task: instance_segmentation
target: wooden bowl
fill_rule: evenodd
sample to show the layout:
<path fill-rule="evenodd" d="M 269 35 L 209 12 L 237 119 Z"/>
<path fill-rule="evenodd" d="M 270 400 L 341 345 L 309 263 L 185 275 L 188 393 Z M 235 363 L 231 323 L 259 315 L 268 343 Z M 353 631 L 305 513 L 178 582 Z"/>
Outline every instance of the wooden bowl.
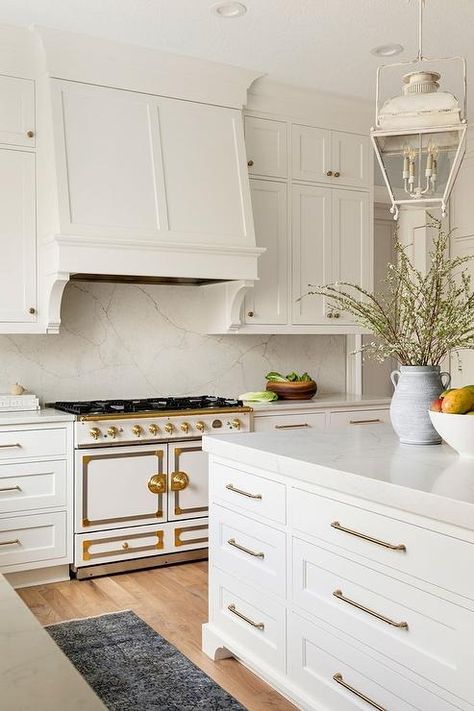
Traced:
<path fill-rule="evenodd" d="M 274 392 L 278 395 L 279 399 L 292 400 L 309 400 L 317 393 L 317 385 L 315 381 L 311 380 L 312 381 L 288 382 L 279 382 L 267 381 L 266 390 Z"/>

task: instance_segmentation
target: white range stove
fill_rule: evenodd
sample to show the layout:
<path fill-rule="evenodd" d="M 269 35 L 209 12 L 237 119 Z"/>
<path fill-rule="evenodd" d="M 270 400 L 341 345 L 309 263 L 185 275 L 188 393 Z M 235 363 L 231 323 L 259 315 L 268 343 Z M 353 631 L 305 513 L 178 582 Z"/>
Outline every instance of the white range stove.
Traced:
<path fill-rule="evenodd" d="M 251 428 L 251 408 L 244 407 L 241 401 L 207 396 L 184 398 L 156 398 L 136 400 L 111 400 L 84 402 L 56 402 L 51 406 L 75 415 L 75 538 L 73 571 L 78 578 L 83 578 L 207 557 L 208 472 L 206 455 L 201 448 L 201 435 L 235 432 L 249 432 Z"/>

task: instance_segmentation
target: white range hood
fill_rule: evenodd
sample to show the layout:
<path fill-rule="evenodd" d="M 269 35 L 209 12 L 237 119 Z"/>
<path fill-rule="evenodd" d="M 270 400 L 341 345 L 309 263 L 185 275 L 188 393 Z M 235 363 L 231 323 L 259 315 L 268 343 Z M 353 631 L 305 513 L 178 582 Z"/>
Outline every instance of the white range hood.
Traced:
<path fill-rule="evenodd" d="M 55 332 L 59 328 L 61 294 L 69 279 L 161 283 L 213 284 L 217 282 L 235 282 L 235 294 L 250 286 L 257 277 L 257 259 L 263 250 L 256 248 L 241 113 L 248 87 L 258 74 L 237 68 L 51 30 L 37 29 L 40 55 L 44 64 L 44 76 L 38 83 L 39 122 L 38 137 L 40 261 L 44 296 L 43 311 L 48 313 L 48 332 Z"/>

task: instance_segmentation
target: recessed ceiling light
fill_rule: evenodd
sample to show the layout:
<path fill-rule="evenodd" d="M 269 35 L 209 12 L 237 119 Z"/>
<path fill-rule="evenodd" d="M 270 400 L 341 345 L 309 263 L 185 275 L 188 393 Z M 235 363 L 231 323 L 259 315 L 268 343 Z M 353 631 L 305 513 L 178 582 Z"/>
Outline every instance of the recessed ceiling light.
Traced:
<path fill-rule="evenodd" d="M 220 17 L 225 18 L 233 18 L 238 17 L 244 15 L 247 11 L 247 7 L 243 3 L 231 1 L 229 2 L 221 2 L 216 4 L 211 7 L 211 11 Z"/>
<path fill-rule="evenodd" d="M 374 48 L 370 50 L 372 54 L 376 56 L 389 57 L 397 55 L 403 52 L 404 48 L 401 44 L 391 43 L 389 44 L 381 45 Z"/>

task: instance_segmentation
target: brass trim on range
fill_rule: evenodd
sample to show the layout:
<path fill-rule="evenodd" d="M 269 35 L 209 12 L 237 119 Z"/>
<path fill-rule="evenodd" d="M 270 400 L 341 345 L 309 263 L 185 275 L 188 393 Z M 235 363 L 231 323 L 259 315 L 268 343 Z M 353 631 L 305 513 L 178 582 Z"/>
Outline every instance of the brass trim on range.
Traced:
<path fill-rule="evenodd" d="M 189 477 L 186 472 L 180 470 L 180 457 L 183 453 L 192 452 L 202 452 L 202 446 L 194 446 L 192 447 L 175 447 L 174 452 L 174 471 L 170 473 L 170 488 L 174 494 L 174 511 L 175 515 L 189 514 L 204 513 L 208 513 L 208 505 L 199 507 L 192 507 L 184 508 L 180 506 L 180 491 L 185 489 L 189 484 Z M 184 482 L 184 476 L 187 480 L 186 486 L 181 486 Z M 178 483 L 182 488 L 177 488 Z"/>
<path fill-rule="evenodd" d="M 149 550 L 162 550 L 164 547 L 164 534 L 163 530 L 158 530 L 152 533 L 145 533 L 93 539 L 83 541 L 82 546 L 82 560 L 87 561 L 96 558 L 102 558 L 115 555 L 124 554 L 124 550 L 128 553 L 137 553 Z M 90 553 L 90 548 L 94 545 L 112 542 L 121 541 L 121 547 L 110 551 L 104 551 L 96 553 Z M 128 542 L 132 539 L 146 538 L 152 535 L 157 537 L 157 543 L 144 546 L 131 547 Z"/>
<path fill-rule="evenodd" d="M 330 524 L 332 528 L 340 531 L 383 547 L 396 551 L 406 552 L 406 546 L 403 544 L 392 544 L 383 540 L 372 537 L 352 529 L 347 528 L 343 526 L 338 521 L 334 521 Z"/>
<path fill-rule="evenodd" d="M 216 408 L 189 410 L 149 411 L 133 413 L 119 414 L 95 415 L 81 415 L 78 421 L 82 423 L 88 421 L 119 420 L 127 419 L 132 420 L 139 418 L 166 418 L 174 416 L 188 417 L 190 416 L 226 413 L 244 413 L 253 412 L 253 408 L 246 406 L 240 407 Z"/>
<path fill-rule="evenodd" d="M 208 524 L 201 525 L 196 525 L 184 527 L 178 527 L 174 529 L 174 541 L 175 547 L 178 547 L 186 545 L 193 544 L 208 543 L 208 536 L 204 537 L 187 540 L 181 540 L 181 536 L 183 532 L 195 531 L 208 529 Z"/>
<path fill-rule="evenodd" d="M 337 683 L 360 699 L 368 704 L 378 711 L 387 711 L 387 709 L 371 699 L 367 696 L 350 685 L 344 681 L 342 674 L 337 673 L 333 675 L 333 680 Z"/>
<path fill-rule="evenodd" d="M 157 477 L 163 475 L 163 465 L 164 449 L 160 450 L 151 450 L 144 452 L 138 452 L 107 454 L 87 455 L 82 455 L 82 525 L 85 527 L 114 523 L 120 523 L 130 521 L 135 521 L 153 518 L 161 518 L 164 516 L 163 497 L 163 493 L 157 494 L 158 498 L 158 509 L 147 514 L 133 515 L 103 519 L 90 520 L 87 515 L 88 487 L 88 468 L 91 461 L 105 459 L 134 458 L 155 455 L 158 460 L 158 472 Z"/>
<path fill-rule="evenodd" d="M 334 597 L 364 612 L 389 625 L 398 628 L 404 629 L 408 629 L 408 623 L 405 621 L 397 622 L 355 601 L 350 598 L 346 597 L 339 588 L 332 593 Z"/>

